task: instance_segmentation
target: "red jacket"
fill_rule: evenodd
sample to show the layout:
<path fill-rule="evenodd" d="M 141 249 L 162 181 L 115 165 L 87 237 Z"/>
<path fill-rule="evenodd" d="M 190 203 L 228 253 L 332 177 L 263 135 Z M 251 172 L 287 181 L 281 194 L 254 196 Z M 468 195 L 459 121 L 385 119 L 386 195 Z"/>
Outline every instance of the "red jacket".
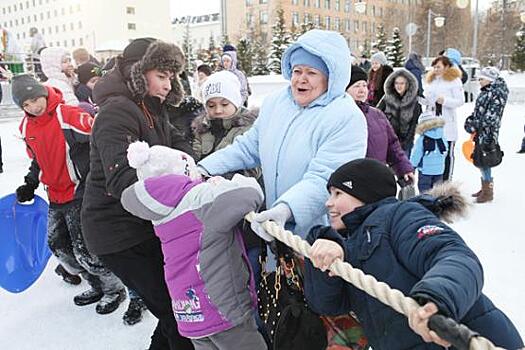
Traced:
<path fill-rule="evenodd" d="M 20 131 L 26 143 L 29 157 L 33 160 L 30 172 L 26 178 L 26 182 L 30 181 L 37 186 L 40 181 L 47 186 L 49 201 L 56 204 L 64 204 L 82 197 L 85 178 L 89 170 L 89 139 L 93 123 L 93 117 L 78 107 L 64 104 L 62 93 L 57 89 L 45 86 L 48 91 L 46 112 L 38 117 L 26 113 L 20 125 Z"/>

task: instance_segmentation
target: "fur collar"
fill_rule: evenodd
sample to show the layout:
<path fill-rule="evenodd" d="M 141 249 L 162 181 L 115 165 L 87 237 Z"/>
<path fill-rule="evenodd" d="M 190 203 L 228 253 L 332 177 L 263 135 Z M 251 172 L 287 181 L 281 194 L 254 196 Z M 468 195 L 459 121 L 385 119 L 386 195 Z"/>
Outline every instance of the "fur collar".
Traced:
<path fill-rule="evenodd" d="M 256 118 L 256 114 L 252 111 L 241 107 L 232 117 L 228 119 L 224 119 L 222 124 L 225 129 L 231 129 L 231 128 L 247 126 L 252 125 Z M 211 123 L 212 119 L 205 114 L 197 117 L 193 120 L 192 124 L 192 128 L 196 133 L 201 134 L 211 131 L 212 124 Z"/>
<path fill-rule="evenodd" d="M 427 131 L 438 127 L 442 127 L 446 124 L 445 123 L 444 119 L 440 117 L 437 117 L 421 123 L 417 123 L 416 132 L 418 134 L 422 134 Z"/>
<path fill-rule="evenodd" d="M 442 76 L 443 80 L 448 81 L 452 81 L 456 79 L 461 79 L 462 75 L 462 73 L 458 68 L 454 67 L 450 67 L 446 68 Z M 427 83 L 430 83 L 434 81 L 437 77 L 434 71 L 432 70 L 427 74 L 426 79 Z"/>
<path fill-rule="evenodd" d="M 466 216 L 471 205 L 469 203 L 466 197 L 461 193 L 459 184 L 449 181 L 436 185 L 425 194 L 435 199 L 430 207 L 425 205 L 424 201 L 417 201 L 426 207 L 442 220 L 448 223 L 452 223 L 456 219 L 461 218 Z"/>

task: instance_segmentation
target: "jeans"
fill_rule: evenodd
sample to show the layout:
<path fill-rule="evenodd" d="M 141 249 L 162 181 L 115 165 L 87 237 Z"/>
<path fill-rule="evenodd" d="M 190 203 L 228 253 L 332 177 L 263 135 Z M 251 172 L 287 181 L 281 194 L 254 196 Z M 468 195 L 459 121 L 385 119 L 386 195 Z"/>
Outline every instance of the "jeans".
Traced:
<path fill-rule="evenodd" d="M 491 168 L 480 168 L 482 180 L 485 181 L 491 182 L 492 180 L 491 172 Z"/>
<path fill-rule="evenodd" d="M 420 173 L 418 173 L 418 188 L 420 193 L 422 193 L 431 189 L 432 189 L 435 184 L 440 183 L 443 181 L 443 175 L 427 175 Z"/>

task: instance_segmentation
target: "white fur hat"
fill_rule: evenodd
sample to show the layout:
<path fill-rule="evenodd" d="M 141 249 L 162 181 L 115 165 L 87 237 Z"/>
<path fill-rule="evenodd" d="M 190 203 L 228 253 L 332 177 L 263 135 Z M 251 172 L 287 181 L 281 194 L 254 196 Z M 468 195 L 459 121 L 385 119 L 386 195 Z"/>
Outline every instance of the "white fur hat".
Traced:
<path fill-rule="evenodd" d="M 202 87 L 202 94 L 205 104 L 210 98 L 220 97 L 229 100 L 238 109 L 242 104 L 242 99 L 240 91 L 241 89 L 241 85 L 239 80 L 236 75 L 228 71 L 220 71 L 209 76 Z"/>
<path fill-rule="evenodd" d="M 201 177 L 193 158 L 184 152 L 164 146 L 156 145 L 150 147 L 145 141 L 138 141 L 129 145 L 127 152 L 128 163 L 131 167 L 137 169 L 137 175 L 140 181 L 150 177 L 171 174 L 185 175 L 195 180 Z"/>

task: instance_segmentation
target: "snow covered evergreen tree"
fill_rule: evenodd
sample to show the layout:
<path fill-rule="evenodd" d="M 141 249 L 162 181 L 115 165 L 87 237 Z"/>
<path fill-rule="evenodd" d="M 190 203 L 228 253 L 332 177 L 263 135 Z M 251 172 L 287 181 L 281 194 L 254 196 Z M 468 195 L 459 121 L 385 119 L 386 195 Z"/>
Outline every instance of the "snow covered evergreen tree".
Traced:
<path fill-rule="evenodd" d="M 269 73 L 268 66 L 268 55 L 266 45 L 263 41 L 260 35 L 252 37 L 253 46 L 252 75 L 266 75 Z"/>
<path fill-rule="evenodd" d="M 195 56 L 193 51 L 193 47 L 191 41 L 189 29 L 189 25 L 188 27 L 187 25 L 183 36 L 183 40 L 182 49 L 184 54 L 186 58 L 186 62 L 185 71 L 189 74 L 195 70 L 194 64 L 195 62 Z"/>
<path fill-rule="evenodd" d="M 520 71 L 525 71 L 525 28 L 523 27 L 516 33 L 516 42 L 514 46 L 514 50 L 512 56 L 512 69 Z"/>
<path fill-rule="evenodd" d="M 288 31 L 285 24 L 284 15 L 284 11 L 278 8 L 276 20 L 272 27 L 272 38 L 270 52 L 268 58 L 268 69 L 272 72 L 277 74 L 281 74 L 281 57 L 285 50 L 291 42 L 291 35 Z"/>
<path fill-rule="evenodd" d="M 252 63 L 253 57 L 253 50 L 252 43 L 245 37 L 240 39 L 237 45 L 237 55 L 239 68 L 244 72 L 246 76 L 252 76 L 253 67 Z"/>
<path fill-rule="evenodd" d="M 385 54 L 386 54 L 387 58 L 391 63 L 393 67 L 402 67 L 405 61 L 403 45 L 399 28 L 395 27 L 392 33 L 392 39 L 388 43 Z"/>
<path fill-rule="evenodd" d="M 387 46 L 387 39 L 384 27 L 382 24 L 377 27 L 376 37 L 376 41 L 372 44 L 372 48 L 377 51 L 381 51 L 384 52 Z"/>

